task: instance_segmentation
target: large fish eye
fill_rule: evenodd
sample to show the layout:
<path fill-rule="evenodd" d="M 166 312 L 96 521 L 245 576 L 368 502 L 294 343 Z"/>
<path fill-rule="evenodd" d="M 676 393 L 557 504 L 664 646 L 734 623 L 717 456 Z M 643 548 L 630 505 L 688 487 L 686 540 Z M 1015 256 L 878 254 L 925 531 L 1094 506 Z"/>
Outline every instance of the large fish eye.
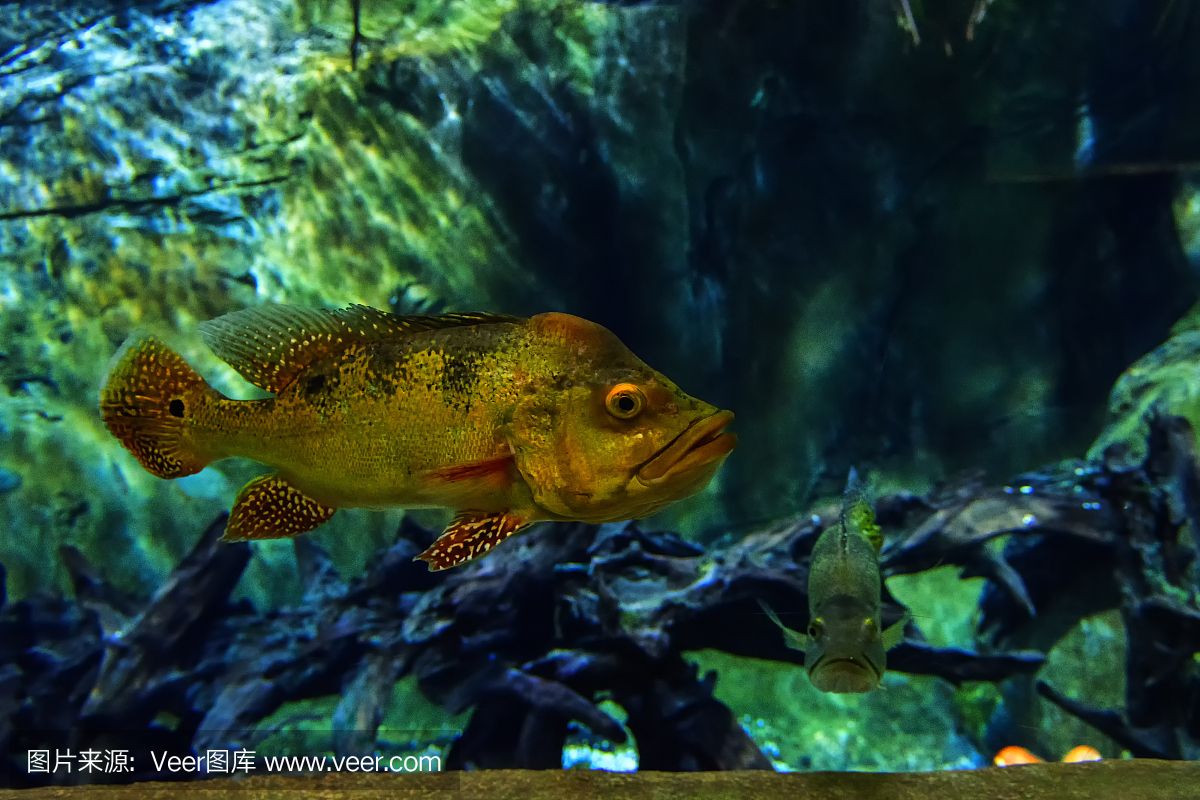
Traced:
<path fill-rule="evenodd" d="M 864 633 L 867 637 L 872 638 L 877 635 L 878 631 L 877 625 L 872 617 L 867 617 L 863 623 L 863 627 Z"/>
<path fill-rule="evenodd" d="M 605 400 L 606 409 L 611 415 L 620 419 L 630 419 L 638 415 L 645 406 L 645 396 L 639 387 L 630 383 L 621 383 L 613 387 L 608 393 Z"/>
<path fill-rule="evenodd" d="M 820 620 L 813 620 L 808 627 L 808 636 L 813 639 L 819 639 L 823 632 L 823 625 Z"/>

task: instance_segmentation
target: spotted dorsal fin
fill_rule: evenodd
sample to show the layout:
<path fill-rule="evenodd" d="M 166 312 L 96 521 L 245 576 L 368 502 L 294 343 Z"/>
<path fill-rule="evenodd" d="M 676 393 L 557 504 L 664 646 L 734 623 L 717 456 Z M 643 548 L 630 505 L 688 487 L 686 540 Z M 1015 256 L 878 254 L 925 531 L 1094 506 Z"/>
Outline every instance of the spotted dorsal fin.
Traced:
<path fill-rule="evenodd" d="M 291 383 L 298 374 L 317 361 L 340 352 L 350 346 L 433 329 L 519 321 L 521 318 L 484 313 L 455 313 L 438 316 L 398 316 L 366 306 L 354 305 L 344 309 L 325 309 L 269 304 L 230 313 L 200 325 L 201 336 L 209 347 L 248 381 L 266 391 L 277 393 Z"/>

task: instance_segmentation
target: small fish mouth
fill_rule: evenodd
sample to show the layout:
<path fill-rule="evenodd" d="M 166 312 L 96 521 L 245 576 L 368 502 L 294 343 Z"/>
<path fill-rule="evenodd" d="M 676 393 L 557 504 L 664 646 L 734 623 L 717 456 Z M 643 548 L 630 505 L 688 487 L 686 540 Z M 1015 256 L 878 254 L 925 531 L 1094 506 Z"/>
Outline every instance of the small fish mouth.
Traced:
<path fill-rule="evenodd" d="M 639 468 L 636 474 L 638 479 L 643 485 L 652 486 L 660 483 L 675 475 L 709 464 L 725 456 L 735 448 L 737 441 L 736 435 L 723 431 L 735 419 L 731 411 L 721 411 L 696 421 Z"/>

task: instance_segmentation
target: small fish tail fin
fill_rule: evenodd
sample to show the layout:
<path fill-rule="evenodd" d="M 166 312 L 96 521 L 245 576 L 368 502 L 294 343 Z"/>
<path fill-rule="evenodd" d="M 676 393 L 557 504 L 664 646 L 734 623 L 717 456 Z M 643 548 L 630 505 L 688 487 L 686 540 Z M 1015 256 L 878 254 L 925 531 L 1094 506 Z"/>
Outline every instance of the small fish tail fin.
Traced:
<path fill-rule="evenodd" d="M 857 470 L 852 466 L 848 474 L 846 486 L 844 490 L 840 518 L 841 528 L 854 530 L 862 534 L 870 543 L 877 553 L 882 549 L 883 540 L 881 527 L 877 524 L 869 495 L 868 480 L 861 478 Z"/>
<path fill-rule="evenodd" d="M 104 423 L 121 444 L 134 455 L 147 470 L 158 477 L 174 478 L 196 473 L 205 467 L 211 458 L 196 448 L 189 424 L 196 410 L 207 399 L 221 396 L 179 355 L 155 337 L 141 336 L 129 339 L 114 357 L 108 378 L 100 394 L 100 410 Z"/>

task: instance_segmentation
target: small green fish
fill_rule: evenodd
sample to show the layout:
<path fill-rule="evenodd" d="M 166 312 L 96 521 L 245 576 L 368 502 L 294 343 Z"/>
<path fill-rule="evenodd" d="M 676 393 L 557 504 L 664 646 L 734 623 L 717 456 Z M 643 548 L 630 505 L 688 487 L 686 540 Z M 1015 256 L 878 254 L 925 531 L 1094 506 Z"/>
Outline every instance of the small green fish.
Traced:
<path fill-rule="evenodd" d="M 767 615 L 783 631 L 788 647 L 805 652 L 806 669 L 813 684 L 819 690 L 835 693 L 858 693 L 871 691 L 879 685 L 886 668 L 886 652 L 901 641 L 908 615 L 885 630 L 880 630 L 882 581 L 877 555 L 882 543 L 881 532 L 856 472 L 852 469 L 848 480 L 838 524 L 825 529 L 816 543 L 811 556 L 808 589 L 810 620 L 807 635 L 787 628 L 764 602 L 759 603 Z"/>

